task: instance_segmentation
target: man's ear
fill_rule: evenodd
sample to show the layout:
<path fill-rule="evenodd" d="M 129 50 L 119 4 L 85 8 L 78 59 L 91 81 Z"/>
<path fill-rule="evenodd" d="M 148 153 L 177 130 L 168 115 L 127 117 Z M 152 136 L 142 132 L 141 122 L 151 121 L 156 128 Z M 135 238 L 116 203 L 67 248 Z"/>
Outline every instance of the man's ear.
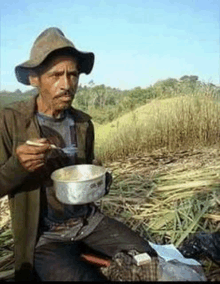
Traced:
<path fill-rule="evenodd" d="M 35 72 L 31 71 L 29 75 L 29 81 L 31 86 L 35 87 L 39 87 L 39 78 Z"/>

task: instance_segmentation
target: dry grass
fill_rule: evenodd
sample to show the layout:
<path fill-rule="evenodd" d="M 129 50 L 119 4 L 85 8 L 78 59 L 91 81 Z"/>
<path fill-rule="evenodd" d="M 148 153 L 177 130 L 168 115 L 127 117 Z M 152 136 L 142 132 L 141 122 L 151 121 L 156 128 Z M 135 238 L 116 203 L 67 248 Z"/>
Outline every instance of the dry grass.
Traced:
<path fill-rule="evenodd" d="M 220 125 L 219 123 L 220 105 L 214 102 L 210 97 L 198 96 L 189 96 L 177 97 L 161 100 L 154 100 L 150 103 L 143 106 L 106 125 L 98 126 L 96 130 L 96 154 L 100 159 L 113 161 L 130 154 L 134 154 L 138 151 L 151 151 L 157 149 L 165 148 L 171 151 L 184 148 L 187 149 L 193 149 L 196 147 L 211 145 L 219 142 Z"/>
<path fill-rule="evenodd" d="M 217 148 L 204 148 L 199 150 L 189 151 L 180 151 L 173 153 L 169 152 L 165 149 L 160 150 L 149 153 L 141 153 L 104 165 L 112 171 L 114 179 L 111 190 L 109 195 L 103 198 L 101 202 L 101 208 L 106 214 L 120 220 L 151 241 L 158 244 L 172 243 L 178 247 L 180 244 L 192 234 L 199 231 L 210 232 L 218 231 L 220 227 L 220 216 L 219 211 L 220 201 L 219 188 L 220 180 L 219 176 L 220 172 L 220 150 Z M 5 217 L 1 219 L 1 225 L 4 225 L 4 229 L 0 233 L 0 251 L 4 265 L 0 269 L 0 278 L 2 270 L 11 275 L 13 264 L 12 265 L 13 258 L 11 253 L 13 248 L 13 243 L 10 228 L 10 217 L 8 211 L 7 198 L 1 199 L 1 211 Z M 207 276 L 216 279 L 219 267 L 209 261 L 204 264 Z M 8 255 L 8 261 L 6 265 L 4 261 Z"/>
<path fill-rule="evenodd" d="M 218 207 L 220 198 L 218 193 L 220 181 L 219 175 L 220 163 L 219 151 L 216 149 L 211 152 L 207 149 L 190 152 L 181 152 L 171 155 L 164 154 L 160 157 L 149 154 L 128 158 L 120 161 L 108 164 L 114 175 L 114 183 L 111 190 L 110 195 L 102 200 L 103 207 L 108 214 L 116 216 L 121 214 L 125 217 L 125 221 L 137 227 L 137 224 L 145 225 L 150 231 L 160 235 L 166 236 L 166 240 L 173 243 L 178 246 L 191 232 L 201 228 L 200 221 L 205 218 L 210 221 L 210 226 L 206 223 L 206 227 L 202 226 L 205 231 L 211 231 L 220 229 L 214 224 L 212 228 L 211 222 L 219 222 Z M 182 236 L 183 231 L 187 231 L 186 237 Z M 198 161 L 196 162 L 196 157 L 200 157 Z"/>
<path fill-rule="evenodd" d="M 8 203 L 8 197 L 6 196 L 0 199 L 0 207 L 1 211 L 0 220 L 0 228 L 4 228 L 5 229 L 9 227 L 10 225 L 10 214 L 8 208 L 9 210 Z"/>
<path fill-rule="evenodd" d="M 220 185 L 220 152 L 218 148 L 203 148 L 203 149 L 191 151 L 179 151 L 175 153 L 170 153 L 165 150 L 152 152 L 129 157 L 116 162 L 105 164 L 112 170 L 114 177 L 114 181 L 109 196 L 102 199 L 102 207 L 104 212 L 112 217 L 117 218 L 154 243 L 163 244 L 171 243 L 178 247 L 188 238 L 194 234 L 201 231 L 208 233 L 219 231 L 220 227 L 220 195 L 219 191 Z M 207 277 L 217 277 L 213 270 L 219 269 L 216 265 L 208 260 L 204 264 Z"/>
<path fill-rule="evenodd" d="M 3 279 L 10 279 L 14 274 L 14 265 L 13 250 L 14 244 L 12 236 L 11 225 L 11 221 L 10 217 L 8 199 L 6 195 L 5 197 L 1 198 L 0 201 L 0 213 L 1 211 L 0 220 L 0 281 Z"/>
<path fill-rule="evenodd" d="M 220 186 L 220 162 L 219 139 L 219 106 L 207 97 L 196 97 L 188 96 L 162 100 L 154 100 L 149 104 L 138 109 L 105 126 L 96 126 L 96 153 L 98 157 L 105 161 L 105 165 L 113 172 L 114 181 L 109 195 L 103 198 L 101 202 L 101 207 L 106 214 L 120 220 L 151 241 L 158 244 L 172 243 L 177 247 L 191 235 L 199 231 L 210 232 L 220 231 L 220 216 L 219 212 L 220 200 L 219 190 Z M 10 218 L 8 210 L 7 197 L 0 200 L 1 211 L 0 224 L 0 256 L 5 257 L 12 254 L 13 244 L 10 226 Z M 208 261 L 205 265 L 206 274 L 215 278 L 219 270 Z M 6 259 L 0 259 L 0 270 L 10 271 L 12 267 L 10 261 L 7 266 L 1 266 L 1 262 Z"/>

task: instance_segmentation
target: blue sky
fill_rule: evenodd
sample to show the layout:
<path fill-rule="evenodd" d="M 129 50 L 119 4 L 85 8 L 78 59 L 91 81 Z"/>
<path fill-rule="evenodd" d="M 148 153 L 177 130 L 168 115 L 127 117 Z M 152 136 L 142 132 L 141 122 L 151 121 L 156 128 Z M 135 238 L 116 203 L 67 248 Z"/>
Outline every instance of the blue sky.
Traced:
<path fill-rule="evenodd" d="M 220 84 L 220 0 L 184 0 L 180 1 L 166 0 L 64 0 L 37 1 L 28 0 L 8 0 L 1 3 L 1 66 L 0 89 L 12 91 L 19 89 L 25 91 L 32 88 L 17 82 L 14 72 L 14 67 L 28 59 L 31 47 L 37 36 L 45 29 L 52 26 L 59 27 L 64 33 L 75 45 L 80 50 L 94 52 L 96 57 L 93 72 L 88 75 L 81 75 L 80 82 L 85 85 L 92 79 L 96 85 L 100 84 L 123 89 L 129 89 L 139 86 L 143 88 L 153 84 L 157 81 L 169 78 L 179 78 L 184 75 L 198 75 L 200 80 L 204 82 L 211 82 L 215 84 Z"/>

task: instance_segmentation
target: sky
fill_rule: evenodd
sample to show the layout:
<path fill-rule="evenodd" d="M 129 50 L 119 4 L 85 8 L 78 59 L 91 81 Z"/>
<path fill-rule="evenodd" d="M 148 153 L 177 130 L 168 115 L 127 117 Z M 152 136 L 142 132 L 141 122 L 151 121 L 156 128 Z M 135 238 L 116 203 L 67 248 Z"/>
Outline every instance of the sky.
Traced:
<path fill-rule="evenodd" d="M 184 75 L 197 75 L 201 81 L 207 83 L 220 84 L 220 0 L 184 0 L 180 1 L 168 0 L 48 0 L 8 0 L 1 1 L 0 28 L 1 43 L 0 72 L 0 90 L 14 91 L 19 88 L 22 92 L 32 88 L 17 82 L 14 71 L 15 66 L 29 59 L 30 51 L 37 36 L 48 27 L 57 27 L 61 29 L 67 38 L 73 42 L 77 49 L 88 52 L 92 51 L 95 55 L 95 64 L 92 72 L 88 75 L 82 74 L 79 81 L 83 85 L 87 84 L 92 80 L 97 85 L 103 84 L 114 88 L 127 89 L 138 87 L 145 88 L 161 80 L 172 78 L 178 79 Z"/>

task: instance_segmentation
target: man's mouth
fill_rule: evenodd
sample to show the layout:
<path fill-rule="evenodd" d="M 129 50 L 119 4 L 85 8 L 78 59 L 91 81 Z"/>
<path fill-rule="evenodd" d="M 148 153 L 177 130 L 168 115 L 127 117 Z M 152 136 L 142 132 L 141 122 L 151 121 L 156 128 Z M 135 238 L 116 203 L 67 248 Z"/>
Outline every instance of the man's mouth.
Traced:
<path fill-rule="evenodd" d="M 65 96 L 61 96 L 60 99 L 62 99 L 64 101 L 68 101 L 72 100 L 72 96 L 68 95 L 63 95 Z"/>
<path fill-rule="evenodd" d="M 70 94 L 62 94 L 56 97 L 56 98 L 63 101 L 69 101 L 73 99 L 73 96 Z"/>

